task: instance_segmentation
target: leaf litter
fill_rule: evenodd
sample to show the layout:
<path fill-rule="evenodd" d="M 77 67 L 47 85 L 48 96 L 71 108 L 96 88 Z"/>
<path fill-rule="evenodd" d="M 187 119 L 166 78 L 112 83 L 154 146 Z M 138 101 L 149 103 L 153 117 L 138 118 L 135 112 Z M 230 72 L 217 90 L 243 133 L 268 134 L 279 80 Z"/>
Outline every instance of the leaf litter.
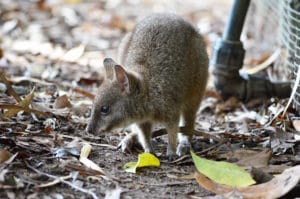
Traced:
<path fill-rule="evenodd" d="M 184 5 L 174 1 L 163 2 L 154 0 L 148 1 L 73 1 L 18 1 L 0 1 L 1 22 L 0 35 L 0 71 L 1 77 L 0 84 L 0 198 L 88 198 L 180 198 L 210 196 L 214 193 L 241 196 L 249 190 L 264 190 L 277 189 L 271 199 L 288 192 L 299 183 L 298 171 L 299 157 L 299 119 L 296 113 L 288 104 L 287 100 L 272 99 L 251 101 L 245 104 L 233 98 L 223 102 L 219 95 L 209 87 L 200 108 L 192 142 L 195 153 L 210 160 L 223 161 L 234 163 L 245 168 L 259 184 L 250 186 L 234 192 L 230 189 L 222 188 L 223 192 L 217 192 L 205 185 L 200 186 L 192 176 L 195 170 L 191 156 L 186 155 L 170 163 L 163 155 L 166 151 L 166 132 L 160 128 L 153 133 L 153 144 L 158 152 L 157 156 L 160 161 L 160 167 L 147 167 L 136 174 L 128 173 L 123 170 L 123 165 L 138 157 L 141 151 L 138 147 L 129 154 L 124 154 L 117 150 L 117 146 L 127 132 L 123 130 L 105 134 L 87 135 L 84 130 L 91 113 L 92 100 L 101 81 L 102 61 L 105 56 L 114 57 L 120 40 L 125 33 L 133 28 L 138 19 L 157 10 L 165 11 L 173 9 L 200 28 L 205 35 L 209 52 L 219 33 L 224 31 L 225 16 L 229 13 L 230 3 L 226 1 L 213 1 L 205 2 L 186 1 Z M 276 50 L 273 54 L 265 53 L 257 60 L 250 60 L 256 71 L 264 69 L 278 56 Z M 267 177 L 268 181 L 260 181 L 255 178 L 255 172 Z M 287 177 L 291 177 L 287 186 L 280 184 Z M 214 183 L 212 186 L 222 187 L 222 185 Z M 274 180 L 278 180 L 279 184 L 274 186 Z M 216 2 L 221 6 L 215 7 Z"/>

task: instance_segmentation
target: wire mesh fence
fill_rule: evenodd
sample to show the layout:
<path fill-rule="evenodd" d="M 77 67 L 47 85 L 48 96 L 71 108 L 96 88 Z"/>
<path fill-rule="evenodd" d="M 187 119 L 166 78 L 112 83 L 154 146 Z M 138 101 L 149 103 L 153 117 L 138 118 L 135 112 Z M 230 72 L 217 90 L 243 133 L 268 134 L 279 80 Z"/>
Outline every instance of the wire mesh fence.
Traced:
<path fill-rule="evenodd" d="M 292 80 L 292 86 L 293 88 L 300 65 L 300 0 L 253 0 L 250 9 L 249 17 L 251 20 L 248 20 L 247 31 L 249 31 L 249 21 L 252 31 L 252 33 L 256 40 L 256 43 L 260 45 L 259 47 L 264 50 L 274 50 L 280 48 L 281 50 L 281 55 L 275 62 L 274 66 L 279 72 L 281 76 L 285 76 L 287 79 Z M 293 100 L 293 105 L 300 115 L 300 86 L 299 84 Z"/>
<path fill-rule="evenodd" d="M 285 0 L 280 2 L 280 9 L 281 7 L 280 14 L 282 12 L 280 33 L 281 37 L 281 42 L 287 53 L 285 61 L 285 65 L 289 70 L 291 75 L 291 79 L 295 81 L 298 71 L 300 67 L 300 0 L 289 1 Z M 300 111 L 300 85 L 296 85 L 298 86 L 297 91 L 294 97 L 293 102 L 294 106 L 299 113 Z"/>

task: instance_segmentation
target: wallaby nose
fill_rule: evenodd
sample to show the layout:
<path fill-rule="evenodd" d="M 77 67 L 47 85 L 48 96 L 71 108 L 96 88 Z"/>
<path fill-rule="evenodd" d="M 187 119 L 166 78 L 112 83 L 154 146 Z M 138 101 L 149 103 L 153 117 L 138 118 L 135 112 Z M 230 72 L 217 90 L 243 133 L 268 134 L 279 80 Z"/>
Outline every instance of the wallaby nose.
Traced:
<path fill-rule="evenodd" d="M 103 63 L 104 65 L 112 63 L 114 61 L 110 58 L 105 58 L 103 61 Z"/>
<path fill-rule="evenodd" d="M 95 130 L 96 129 L 94 125 L 90 122 L 90 124 L 89 122 L 86 128 L 86 132 L 90 134 L 93 134 Z"/>

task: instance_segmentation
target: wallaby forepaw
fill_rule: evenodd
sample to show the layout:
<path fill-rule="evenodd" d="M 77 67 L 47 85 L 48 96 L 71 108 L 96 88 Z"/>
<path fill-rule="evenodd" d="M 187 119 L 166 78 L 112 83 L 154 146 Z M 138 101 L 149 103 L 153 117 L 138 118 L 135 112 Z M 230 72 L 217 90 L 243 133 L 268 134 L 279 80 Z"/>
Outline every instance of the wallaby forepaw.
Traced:
<path fill-rule="evenodd" d="M 179 157 L 175 154 L 171 154 L 173 155 L 166 155 L 168 156 L 168 160 L 171 161 L 173 161 L 177 159 Z"/>
<path fill-rule="evenodd" d="M 182 156 L 188 154 L 191 149 L 191 146 L 189 142 L 182 142 L 184 143 L 180 143 L 178 144 L 176 152 L 177 156 L 181 157 Z"/>
<path fill-rule="evenodd" d="M 125 152 L 129 153 L 127 152 L 131 152 L 131 150 L 136 144 L 136 139 L 133 135 L 132 137 L 129 133 L 129 135 L 125 136 L 121 141 L 118 146 L 118 150 L 119 148 L 122 152 L 126 153 Z"/>
<path fill-rule="evenodd" d="M 167 151 L 167 156 L 169 161 L 173 161 L 177 159 L 178 157 L 175 152 L 169 149 Z"/>

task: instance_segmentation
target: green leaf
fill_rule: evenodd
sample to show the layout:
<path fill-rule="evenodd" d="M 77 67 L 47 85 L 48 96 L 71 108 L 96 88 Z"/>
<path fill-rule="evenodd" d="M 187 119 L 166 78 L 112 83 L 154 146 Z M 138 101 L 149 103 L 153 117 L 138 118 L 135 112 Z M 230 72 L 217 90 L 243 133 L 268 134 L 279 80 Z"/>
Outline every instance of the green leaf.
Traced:
<path fill-rule="evenodd" d="M 242 168 L 234 164 L 222 161 L 213 161 L 198 157 L 195 153 L 191 152 L 192 157 L 195 165 L 198 171 L 205 175 L 205 176 L 218 183 L 236 187 L 246 187 L 248 186 L 257 183 L 252 179 L 251 175 Z"/>
<path fill-rule="evenodd" d="M 139 168 L 143 167 L 158 166 L 156 167 L 160 166 L 160 162 L 159 159 L 152 154 L 150 153 L 141 153 L 143 154 L 139 154 L 138 158 L 138 162 L 129 162 L 124 165 L 125 172 L 136 173 L 136 169 Z"/>

